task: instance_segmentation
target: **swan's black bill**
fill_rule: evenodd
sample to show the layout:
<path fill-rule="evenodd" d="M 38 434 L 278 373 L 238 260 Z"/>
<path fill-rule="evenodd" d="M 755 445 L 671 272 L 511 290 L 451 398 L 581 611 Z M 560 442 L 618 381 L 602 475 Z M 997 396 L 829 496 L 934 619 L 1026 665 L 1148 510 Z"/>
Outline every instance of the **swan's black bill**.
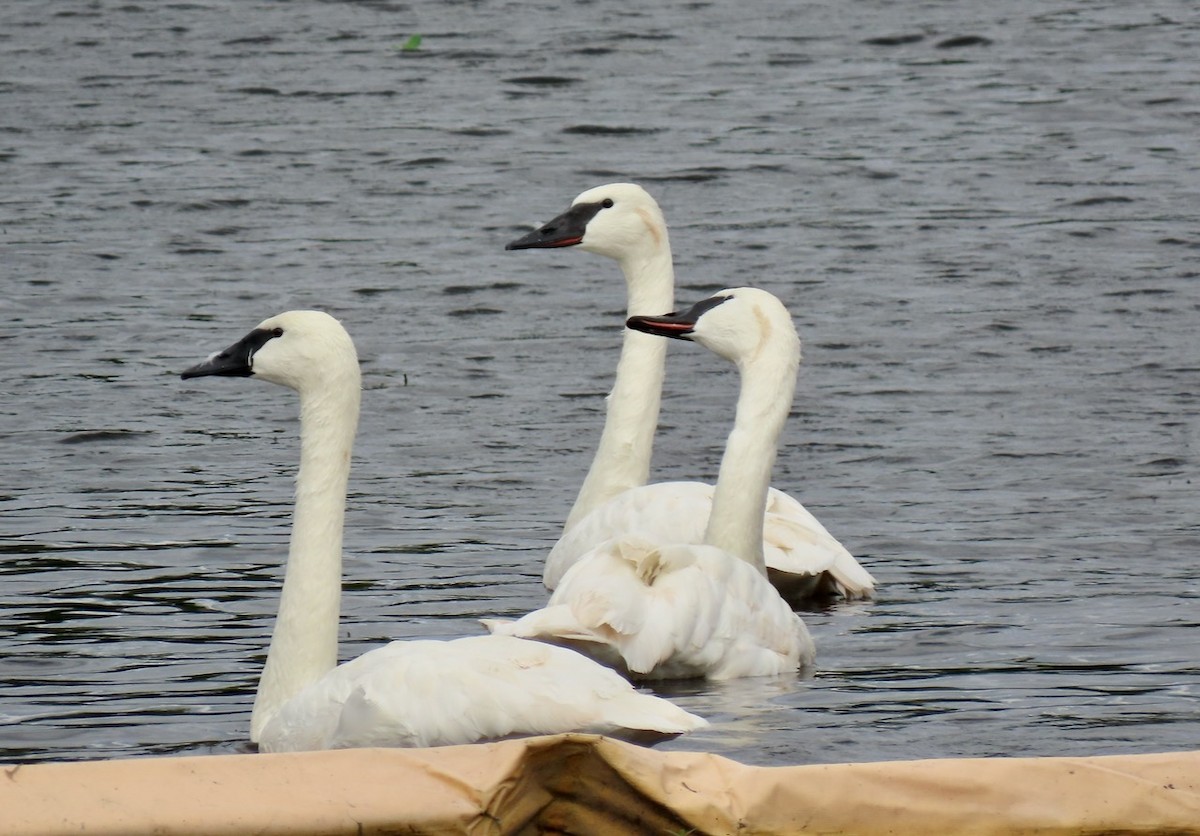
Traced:
<path fill-rule="evenodd" d="M 558 216 L 532 232 L 507 244 L 505 250 L 566 247 L 576 245 L 582 242 L 588 222 L 603 208 L 602 203 L 587 203 L 573 205 L 568 211 Z"/>
<path fill-rule="evenodd" d="M 275 330 L 255 329 L 233 345 L 182 372 L 181 379 L 188 379 L 205 376 L 231 376 L 248 377 L 253 375 L 252 363 L 254 354 L 271 339 L 279 335 Z"/>
<path fill-rule="evenodd" d="M 653 335 L 686 340 L 690 340 L 697 322 L 705 313 L 733 297 L 729 296 L 713 296 L 700 301 L 685 311 L 678 311 L 659 316 L 635 316 L 628 319 L 625 325 L 631 329 Z"/>

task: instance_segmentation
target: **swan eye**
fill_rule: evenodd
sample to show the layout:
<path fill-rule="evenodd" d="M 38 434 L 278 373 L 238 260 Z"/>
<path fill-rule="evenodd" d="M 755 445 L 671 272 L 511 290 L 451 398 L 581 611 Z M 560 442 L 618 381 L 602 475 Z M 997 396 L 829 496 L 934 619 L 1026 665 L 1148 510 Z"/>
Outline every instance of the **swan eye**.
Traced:
<path fill-rule="evenodd" d="M 281 337 L 284 332 L 283 328 L 279 327 L 275 327 L 271 332 L 273 337 Z"/>
<path fill-rule="evenodd" d="M 601 206 L 604 208 L 610 208 L 614 205 L 614 201 L 610 198 L 606 198 L 601 201 Z"/>

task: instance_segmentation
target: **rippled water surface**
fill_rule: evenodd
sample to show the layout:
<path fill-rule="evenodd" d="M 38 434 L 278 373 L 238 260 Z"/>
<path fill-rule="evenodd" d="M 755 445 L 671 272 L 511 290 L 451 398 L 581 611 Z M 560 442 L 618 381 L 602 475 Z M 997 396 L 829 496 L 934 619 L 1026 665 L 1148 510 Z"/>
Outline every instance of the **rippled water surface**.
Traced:
<path fill-rule="evenodd" d="M 320 306 L 346 322 L 362 354 L 366 389 L 348 515 L 343 657 L 393 638 L 476 634 L 478 615 L 517 615 L 542 604 L 540 570 L 596 443 L 620 338 L 624 290 L 615 264 L 574 251 L 504 252 L 503 245 L 592 185 L 631 178 L 650 188 L 668 214 L 683 303 L 724 285 L 758 284 L 789 302 L 805 344 L 805 365 L 774 483 L 798 495 L 882 582 L 878 600 L 807 614 L 820 649 L 814 677 L 663 688 L 714 726 L 669 745 L 769 764 L 955 756 L 1092 754 L 1180 749 L 1197 746 L 1200 319 L 1200 25 L 1189 2 L 838 3 L 287 2 L 212 0 L 158 4 L 9 0 L 0 9 L 0 753 L 4 761 L 240 751 L 277 594 L 297 451 L 295 401 L 287 391 L 238 380 L 179 381 L 177 372 L 282 309 Z M 736 378 L 697 346 L 672 345 L 655 476 L 712 479 L 731 417 Z"/>

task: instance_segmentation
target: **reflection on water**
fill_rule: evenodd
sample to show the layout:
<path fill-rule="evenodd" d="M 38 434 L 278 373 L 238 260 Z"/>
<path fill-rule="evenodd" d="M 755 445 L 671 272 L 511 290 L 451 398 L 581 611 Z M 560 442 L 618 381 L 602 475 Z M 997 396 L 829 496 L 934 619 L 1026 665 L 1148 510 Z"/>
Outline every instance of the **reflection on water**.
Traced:
<path fill-rule="evenodd" d="M 0 174 L 6 290 L 0 305 L 0 761 L 241 751 L 278 591 L 297 452 L 295 405 L 286 394 L 180 383 L 178 370 L 281 309 L 319 306 L 344 319 L 360 347 L 366 387 L 349 504 L 342 651 L 346 658 L 390 639 L 475 634 L 479 616 L 516 616 L 543 603 L 539 571 L 595 445 L 619 339 L 624 292 L 615 265 L 576 252 L 504 253 L 503 244 L 598 182 L 636 178 L 658 195 L 671 222 L 682 302 L 743 282 L 785 297 L 796 316 L 807 359 L 774 483 L 799 495 L 883 583 L 879 601 L 805 613 L 820 650 L 812 676 L 658 688 L 715 725 L 667 747 L 715 751 L 757 764 L 1005 754 L 1095 754 L 1195 747 L 1197 606 L 1195 280 L 1200 263 L 1192 17 L 1178 3 L 1061 5 L 1021 0 L 993 13 L 943 4 L 771 4 L 755 18 L 739 7 L 576 5 L 568 16 L 474 3 L 412 8 L 380 3 L 214 3 L 150 7 L 14 1 L 0 15 Z M 673 346 L 654 473 L 661 478 L 712 478 L 731 415 L 735 378 L 701 351 Z M 425 36 L 417 53 L 398 49 L 416 31 Z"/>

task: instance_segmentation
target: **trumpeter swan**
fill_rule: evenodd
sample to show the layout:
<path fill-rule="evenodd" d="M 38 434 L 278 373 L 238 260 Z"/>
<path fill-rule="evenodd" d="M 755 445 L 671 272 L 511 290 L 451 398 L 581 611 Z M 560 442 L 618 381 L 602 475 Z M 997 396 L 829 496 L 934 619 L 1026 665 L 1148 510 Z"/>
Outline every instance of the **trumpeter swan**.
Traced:
<path fill-rule="evenodd" d="M 296 389 L 300 398 L 301 448 L 291 539 L 279 609 L 253 709 L 250 737 L 265 752 L 372 746 L 425 746 L 464 743 L 519 734 L 537 734 L 581 730 L 675 735 L 706 725 L 705 721 L 657 697 L 636 692 L 621 676 L 570 650 L 501 636 L 478 636 L 446 641 L 396 641 L 337 667 L 337 634 L 341 588 L 342 531 L 352 444 L 357 430 L 361 384 L 357 354 L 349 335 L 333 316 L 316 311 L 292 311 L 266 320 L 236 344 L 183 372 L 184 379 L 210 375 L 254 377 Z"/>
<path fill-rule="evenodd" d="M 547 588 L 555 589 L 567 569 L 592 547 L 623 532 L 634 531 L 700 543 L 712 504 L 713 486 L 699 482 L 663 482 L 647 484 L 654 434 L 657 425 L 666 356 L 666 342 L 626 329 L 601 441 L 561 536 L 548 557 L 543 576 Z M 613 183 L 585 191 L 574 200 L 570 209 L 527 235 L 508 244 L 507 249 L 574 247 L 616 259 L 626 279 L 629 317 L 673 309 L 674 272 L 666 224 L 657 202 L 638 184 Z M 769 579 L 792 604 L 833 594 L 850 599 L 871 597 L 876 581 L 809 511 L 790 495 L 771 488 L 765 508 L 764 549 Z"/>
<path fill-rule="evenodd" d="M 700 545 L 636 533 L 622 535 L 588 551 L 566 571 L 545 607 L 513 622 L 489 622 L 494 632 L 570 645 L 637 678 L 705 677 L 715 679 L 783 673 L 811 663 L 816 651 L 803 622 L 766 579 L 763 549 L 764 508 L 779 436 L 790 410 L 801 348 L 789 314 L 777 298 L 762 290 L 739 288 L 722 291 L 687 311 L 659 317 L 636 316 L 627 321 L 631 328 L 649 334 L 694 340 L 737 365 L 742 376 L 735 421 L 724 452 L 707 525 Z"/>

